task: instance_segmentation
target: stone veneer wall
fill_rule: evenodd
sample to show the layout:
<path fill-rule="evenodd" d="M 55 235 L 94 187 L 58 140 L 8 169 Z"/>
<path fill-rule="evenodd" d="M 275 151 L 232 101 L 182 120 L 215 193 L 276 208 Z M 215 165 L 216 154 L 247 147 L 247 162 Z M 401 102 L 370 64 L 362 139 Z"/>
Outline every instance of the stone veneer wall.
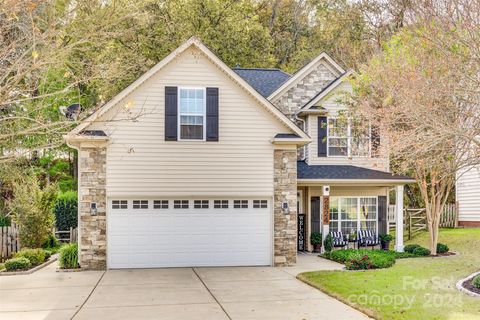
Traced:
<path fill-rule="evenodd" d="M 320 63 L 317 68 L 312 71 L 280 97 L 273 101 L 273 104 L 285 114 L 290 115 L 294 113 L 303 106 L 332 81 L 336 79 L 336 76 L 322 63 Z"/>
<path fill-rule="evenodd" d="M 80 175 L 79 196 L 79 262 L 82 269 L 90 269 L 101 270 L 106 269 L 106 169 L 106 147 L 100 147 L 96 148 L 92 147 L 84 148 L 83 146 L 79 151 L 79 171 Z M 93 201 L 97 204 L 97 215 L 92 217 L 90 206 Z"/>
<path fill-rule="evenodd" d="M 297 154 L 296 150 L 275 150 L 274 153 L 274 260 L 275 266 L 291 265 L 296 263 L 297 247 L 297 185 L 296 181 L 297 177 Z M 290 213 L 285 215 L 281 207 L 283 201 L 288 201 Z"/>

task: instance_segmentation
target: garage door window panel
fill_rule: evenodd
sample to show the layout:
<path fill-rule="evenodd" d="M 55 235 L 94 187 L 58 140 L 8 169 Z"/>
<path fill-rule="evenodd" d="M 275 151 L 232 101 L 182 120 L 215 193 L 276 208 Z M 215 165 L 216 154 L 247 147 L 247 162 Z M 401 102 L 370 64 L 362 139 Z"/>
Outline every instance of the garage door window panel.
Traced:
<path fill-rule="evenodd" d="M 268 204 L 267 200 L 253 200 L 253 208 L 259 209 L 260 208 L 268 208 Z"/>
<path fill-rule="evenodd" d="M 112 209 L 128 209 L 128 201 L 126 200 L 113 200 L 112 203 Z"/>
<path fill-rule="evenodd" d="M 194 208 L 197 209 L 208 209 L 209 207 L 209 200 L 194 200 Z"/>
<path fill-rule="evenodd" d="M 187 200 L 174 200 L 174 209 L 188 209 L 189 207 L 189 201 Z"/>
<path fill-rule="evenodd" d="M 155 209 L 168 209 L 169 207 L 169 201 L 167 200 L 154 200 L 153 207 Z"/>
<path fill-rule="evenodd" d="M 214 208 L 217 209 L 228 209 L 229 205 L 228 200 L 214 200 Z"/>
<path fill-rule="evenodd" d="M 245 208 L 248 208 L 248 200 L 234 200 L 234 208 L 236 209 L 243 208 L 241 209 Z"/>
<path fill-rule="evenodd" d="M 133 200 L 133 209 L 148 209 L 148 200 Z"/>

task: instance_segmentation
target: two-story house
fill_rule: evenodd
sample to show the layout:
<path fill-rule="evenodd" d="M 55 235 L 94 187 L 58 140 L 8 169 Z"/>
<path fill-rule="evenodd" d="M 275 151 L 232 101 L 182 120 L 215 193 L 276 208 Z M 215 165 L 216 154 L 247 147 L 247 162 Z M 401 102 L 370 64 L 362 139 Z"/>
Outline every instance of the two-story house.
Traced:
<path fill-rule="evenodd" d="M 274 69 L 255 69 L 229 68 L 196 38 L 191 38 L 98 110 L 65 137 L 69 145 L 79 150 L 79 259 L 83 269 L 201 266 L 290 265 L 296 262 L 297 250 L 312 250 L 308 240 L 311 232 L 322 232 L 324 236 L 331 230 L 341 230 L 345 235 L 364 228 L 385 234 L 389 189 L 396 188 L 398 210 L 402 209 L 403 185 L 413 181 L 409 178 L 388 173 L 388 159 L 378 158 L 375 151 L 382 143 L 381 137 L 367 126 L 360 129 L 350 120 L 339 120 L 338 113 L 343 107 L 337 97 L 351 88 L 346 80 L 350 72 L 344 70 L 324 52 L 293 75 Z M 403 250 L 402 228 L 398 228 L 396 250 Z M 403 225 L 399 214 L 397 225 Z"/>

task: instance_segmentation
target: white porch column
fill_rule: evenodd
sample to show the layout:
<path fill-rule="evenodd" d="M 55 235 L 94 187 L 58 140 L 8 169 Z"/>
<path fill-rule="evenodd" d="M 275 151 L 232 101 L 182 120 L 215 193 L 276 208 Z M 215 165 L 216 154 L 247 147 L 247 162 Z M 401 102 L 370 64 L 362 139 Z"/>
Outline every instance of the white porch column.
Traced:
<path fill-rule="evenodd" d="M 395 227 L 396 231 L 395 242 L 395 251 L 399 252 L 403 252 L 404 250 L 403 237 L 403 201 L 404 187 L 403 185 L 400 185 L 396 186 L 396 223 Z"/>

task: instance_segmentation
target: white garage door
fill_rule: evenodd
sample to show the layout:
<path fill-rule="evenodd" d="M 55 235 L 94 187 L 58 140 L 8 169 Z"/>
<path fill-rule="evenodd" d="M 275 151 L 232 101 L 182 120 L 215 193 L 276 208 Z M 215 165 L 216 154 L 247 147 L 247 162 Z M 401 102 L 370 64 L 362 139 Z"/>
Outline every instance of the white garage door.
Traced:
<path fill-rule="evenodd" d="M 107 222 L 108 268 L 139 268 L 205 266 L 226 266 L 271 265 L 271 249 L 272 244 L 271 228 L 272 224 L 270 202 L 264 199 L 249 199 L 235 200 L 231 199 L 207 200 L 198 199 L 128 200 L 117 199 L 109 201 Z"/>

